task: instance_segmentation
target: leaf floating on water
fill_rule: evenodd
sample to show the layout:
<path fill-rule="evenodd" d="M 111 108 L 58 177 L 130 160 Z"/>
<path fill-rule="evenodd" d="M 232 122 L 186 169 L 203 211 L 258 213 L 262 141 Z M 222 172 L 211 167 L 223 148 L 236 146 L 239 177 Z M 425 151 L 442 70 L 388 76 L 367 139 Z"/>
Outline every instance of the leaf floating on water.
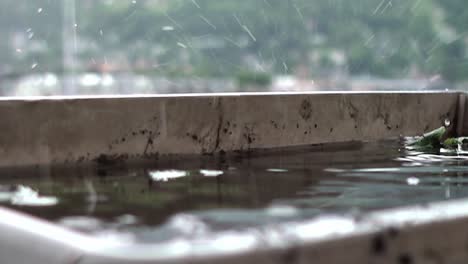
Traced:
<path fill-rule="evenodd" d="M 462 154 L 468 154 L 468 137 L 461 137 L 455 138 L 451 137 L 447 138 L 449 132 L 446 127 L 441 127 L 419 137 L 413 138 L 408 138 L 408 142 L 407 144 L 411 149 L 419 151 L 435 151 L 443 153 Z M 450 122 L 445 121 L 445 125 L 450 125 Z"/>
<path fill-rule="evenodd" d="M 446 139 L 443 143 L 443 147 L 449 149 L 457 149 L 459 145 L 460 142 L 459 139 L 455 138 L 450 138 Z"/>
<path fill-rule="evenodd" d="M 440 148 L 441 146 L 441 142 L 440 142 L 446 132 L 447 131 L 445 127 L 441 127 L 439 128 L 434 130 L 430 132 L 425 134 L 421 137 L 416 139 L 416 141 L 410 143 L 409 145 L 411 146 L 423 148 Z"/>
<path fill-rule="evenodd" d="M 464 137 L 460 137 L 458 138 L 450 138 L 446 139 L 443 143 L 443 147 L 449 151 L 451 151 L 456 150 L 458 154 L 459 153 L 468 150 L 468 138 Z"/>

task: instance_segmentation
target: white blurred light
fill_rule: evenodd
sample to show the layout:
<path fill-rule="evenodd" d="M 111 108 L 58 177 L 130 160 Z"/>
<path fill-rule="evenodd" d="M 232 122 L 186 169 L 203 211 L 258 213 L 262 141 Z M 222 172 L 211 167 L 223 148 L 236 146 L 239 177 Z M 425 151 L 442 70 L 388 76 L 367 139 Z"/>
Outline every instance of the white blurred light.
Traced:
<path fill-rule="evenodd" d="M 153 171 L 149 172 L 149 174 L 152 180 L 157 181 L 161 181 L 166 182 L 169 180 L 184 177 L 188 176 L 188 174 L 186 171 L 174 170 L 166 170 L 162 171 Z"/>
<path fill-rule="evenodd" d="M 224 174 L 224 172 L 223 171 L 213 170 L 200 170 L 200 172 L 203 176 L 210 177 L 216 177 Z"/>

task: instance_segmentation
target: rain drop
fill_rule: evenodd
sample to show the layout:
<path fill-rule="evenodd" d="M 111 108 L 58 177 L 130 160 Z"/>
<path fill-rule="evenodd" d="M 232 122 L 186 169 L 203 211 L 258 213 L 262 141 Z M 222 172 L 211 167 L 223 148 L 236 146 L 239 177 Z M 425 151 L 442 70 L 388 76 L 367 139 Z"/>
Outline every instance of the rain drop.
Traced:
<path fill-rule="evenodd" d="M 38 65 L 38 63 L 34 63 L 31 65 L 31 69 L 35 69 Z"/>
<path fill-rule="evenodd" d="M 186 45 L 180 42 L 177 42 L 177 45 L 182 48 L 186 49 L 188 47 Z"/>
<path fill-rule="evenodd" d="M 37 11 L 37 13 L 41 13 L 43 10 L 43 8 L 38 8 Z"/>
<path fill-rule="evenodd" d="M 170 26 L 166 26 L 162 27 L 162 30 L 165 31 L 173 31 L 174 29 L 174 27 Z"/>
<path fill-rule="evenodd" d="M 415 177 L 410 177 L 408 178 L 407 179 L 407 184 L 413 186 L 415 186 L 419 184 L 420 183 L 420 179 Z"/>

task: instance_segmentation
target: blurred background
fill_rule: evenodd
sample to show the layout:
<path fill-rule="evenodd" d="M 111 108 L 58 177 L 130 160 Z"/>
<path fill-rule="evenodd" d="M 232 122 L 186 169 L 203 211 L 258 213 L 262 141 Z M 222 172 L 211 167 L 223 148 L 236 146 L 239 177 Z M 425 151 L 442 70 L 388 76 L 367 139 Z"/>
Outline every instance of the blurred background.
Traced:
<path fill-rule="evenodd" d="M 468 78 L 467 48 L 468 2 L 461 0 L 247 0 L 65 0 L 0 0 L 0 96 L 178 93 L 254 91 L 407 90 L 465 90 Z"/>

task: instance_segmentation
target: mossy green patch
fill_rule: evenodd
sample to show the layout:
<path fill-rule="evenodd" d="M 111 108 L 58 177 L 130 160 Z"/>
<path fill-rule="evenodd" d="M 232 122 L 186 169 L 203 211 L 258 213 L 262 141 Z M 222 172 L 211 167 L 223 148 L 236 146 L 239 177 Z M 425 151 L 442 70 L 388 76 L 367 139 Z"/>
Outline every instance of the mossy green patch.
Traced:
<path fill-rule="evenodd" d="M 445 140 L 442 145 L 443 145 L 444 148 L 451 149 L 457 149 L 460 143 L 460 140 L 457 138 L 449 138 Z"/>
<path fill-rule="evenodd" d="M 446 132 L 446 128 L 445 127 L 441 127 L 439 128 L 434 130 L 430 132 L 423 135 L 423 136 L 419 138 L 415 141 L 410 144 L 410 146 L 420 147 L 425 148 L 438 148 L 442 147 L 441 140 Z"/>

